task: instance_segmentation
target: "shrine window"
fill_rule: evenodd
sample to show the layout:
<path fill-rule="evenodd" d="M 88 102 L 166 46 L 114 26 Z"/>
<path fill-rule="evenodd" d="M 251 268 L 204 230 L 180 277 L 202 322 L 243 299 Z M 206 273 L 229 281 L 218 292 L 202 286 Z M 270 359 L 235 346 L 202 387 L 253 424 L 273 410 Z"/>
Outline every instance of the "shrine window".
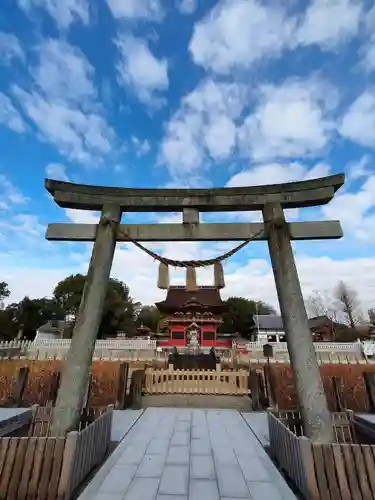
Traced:
<path fill-rule="evenodd" d="M 171 334 L 172 339 L 179 340 L 184 340 L 185 336 L 185 335 L 184 331 L 172 331 Z"/>
<path fill-rule="evenodd" d="M 203 334 L 203 340 L 206 341 L 211 341 L 215 340 L 215 332 L 213 331 L 204 331 Z"/>

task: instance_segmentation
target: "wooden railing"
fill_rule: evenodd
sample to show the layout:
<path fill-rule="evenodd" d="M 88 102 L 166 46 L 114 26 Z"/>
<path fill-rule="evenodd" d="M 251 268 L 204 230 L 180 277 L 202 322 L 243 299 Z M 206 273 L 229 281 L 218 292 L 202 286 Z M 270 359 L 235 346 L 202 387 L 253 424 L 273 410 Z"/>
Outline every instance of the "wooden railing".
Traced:
<path fill-rule="evenodd" d="M 110 434 L 113 411 L 111 407 L 107 409 L 94 421 L 90 423 L 84 418 L 81 426 L 82 430 L 71 432 L 65 437 L 48 437 L 51 412 L 51 408 L 37 408 L 33 407 L 34 419 L 31 424 L 26 426 L 25 433 L 28 437 L 1 437 L 0 442 L 0 500 L 7 500 L 15 499 L 24 500 L 46 499 L 51 500 L 69 500 L 75 488 L 79 485 L 95 466 L 103 460 L 110 442 Z"/>
<path fill-rule="evenodd" d="M 80 432 L 74 431 L 68 434 L 67 440 L 70 439 L 72 452 L 74 450 L 70 467 L 69 489 L 71 493 L 77 488 L 94 467 L 101 463 L 108 449 L 110 443 L 113 412 L 113 408 L 111 407 L 97 419 Z"/>
<path fill-rule="evenodd" d="M 157 370 L 147 367 L 145 379 L 145 392 L 149 394 L 209 394 L 232 395 L 248 395 L 248 372 L 244 370 L 232 371 L 206 370 L 176 370 L 172 368 Z"/>
<path fill-rule="evenodd" d="M 302 429 L 297 412 L 287 412 L 280 414 L 273 412 L 268 412 L 268 419 L 270 442 L 270 450 L 280 466 L 292 480 L 306 499 L 319 500 L 367 500 L 375 498 L 375 446 L 358 444 L 354 441 L 355 433 L 355 420 L 351 412 L 333 414 L 335 434 L 335 442 L 331 444 L 314 444 L 302 434 Z M 294 426 L 296 431 L 291 430 Z"/>
<path fill-rule="evenodd" d="M 301 448 L 301 441 L 285 424 L 282 420 L 278 420 L 272 413 L 268 413 L 268 420 L 270 444 L 271 450 L 274 454 L 280 468 L 287 472 L 287 473 L 303 495 L 304 494 L 308 499 L 307 492 L 307 488 L 306 479 L 303 466 L 303 460 Z"/>

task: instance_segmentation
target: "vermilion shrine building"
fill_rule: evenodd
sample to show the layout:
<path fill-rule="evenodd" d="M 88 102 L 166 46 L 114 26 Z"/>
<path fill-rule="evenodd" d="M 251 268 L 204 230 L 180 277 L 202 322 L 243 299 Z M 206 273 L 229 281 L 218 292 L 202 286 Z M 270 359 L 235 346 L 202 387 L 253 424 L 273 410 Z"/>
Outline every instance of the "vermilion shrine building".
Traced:
<path fill-rule="evenodd" d="M 231 348 L 232 344 L 232 335 L 224 335 L 217 332 L 222 321 L 222 315 L 227 311 L 228 307 L 221 299 L 220 292 L 216 287 L 210 286 L 204 286 L 198 287 L 196 291 L 192 292 L 186 290 L 185 286 L 170 286 L 164 301 L 155 304 L 159 311 L 164 316 L 159 326 L 159 346 L 174 346 L 179 347 L 189 345 L 194 338 L 201 347 L 218 347 Z"/>

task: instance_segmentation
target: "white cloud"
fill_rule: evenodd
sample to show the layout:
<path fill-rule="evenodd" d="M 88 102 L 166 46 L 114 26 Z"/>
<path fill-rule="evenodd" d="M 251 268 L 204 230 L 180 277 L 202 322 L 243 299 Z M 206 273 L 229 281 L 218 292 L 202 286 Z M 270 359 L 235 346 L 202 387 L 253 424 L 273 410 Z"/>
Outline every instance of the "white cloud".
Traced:
<path fill-rule="evenodd" d="M 60 153 L 71 159 L 88 164 L 92 162 L 96 165 L 101 157 L 112 150 L 113 132 L 102 116 L 94 112 L 85 113 L 76 107 L 70 107 L 67 103 L 48 100 L 38 93 L 28 93 L 16 86 L 14 92 L 29 117 L 38 127 L 44 139 L 56 146 Z"/>
<path fill-rule="evenodd" d="M 363 57 L 361 61 L 361 65 L 366 72 L 370 73 L 374 71 L 375 71 L 375 36 L 374 36 L 370 38 L 370 40 L 363 46 L 362 51 Z"/>
<path fill-rule="evenodd" d="M 176 0 L 178 9 L 181 14 L 190 14 L 194 13 L 197 8 L 197 0 Z"/>
<path fill-rule="evenodd" d="M 248 69 L 257 64 L 279 56 L 286 50 L 292 50 L 302 46 L 315 44 L 324 50 L 336 50 L 339 46 L 355 37 L 359 30 L 363 8 L 360 0 L 312 0 L 304 12 L 292 11 L 291 7 L 299 7 L 298 2 L 288 6 L 280 2 L 262 2 L 258 0 L 220 0 L 214 8 L 202 19 L 195 24 L 189 48 L 195 63 L 218 73 L 226 74 L 237 68 Z"/>
<path fill-rule="evenodd" d="M 352 39 L 358 32 L 363 7 L 360 1 L 356 0 L 312 0 L 306 11 L 303 21 L 296 34 L 296 44 L 306 45 L 317 44 L 323 49 L 331 50 L 343 43 Z"/>
<path fill-rule="evenodd" d="M 20 213 L 15 215 L 10 215 L 0 220 L 0 237 L 2 240 L 2 247 L 10 249 L 10 254 L 16 254 L 19 252 L 26 254 L 28 259 L 30 255 L 35 255 L 35 248 L 41 247 L 46 227 L 40 223 L 36 215 Z"/>
<path fill-rule="evenodd" d="M 65 101 L 71 101 L 74 103 L 81 103 L 83 99 L 96 97 L 96 91 L 93 84 L 94 76 L 94 70 L 83 54 L 78 48 L 73 46 L 62 40 L 54 39 L 49 39 L 43 41 L 39 48 L 39 61 L 37 66 L 32 69 L 32 74 L 36 83 L 47 98 L 52 99 L 61 99 Z"/>
<path fill-rule="evenodd" d="M 272 163 L 268 164 L 258 165 L 235 175 L 227 182 L 226 186 L 230 187 L 239 186 L 244 186 L 286 183 L 288 182 L 308 180 L 309 179 L 323 177 L 329 174 L 330 169 L 329 165 L 320 162 L 310 169 L 304 165 L 295 162 L 288 164 Z"/>
<path fill-rule="evenodd" d="M 61 40 L 46 40 L 39 46 L 39 62 L 30 70 L 36 85 L 29 93 L 17 86 L 14 87 L 14 94 L 18 99 L 25 112 L 38 128 L 43 139 L 55 145 L 60 153 L 71 159 L 86 164 L 99 164 L 103 156 L 111 152 L 115 135 L 102 113 L 102 107 L 95 100 L 97 94 L 93 84 L 94 78 L 94 70 L 80 50 Z"/>
<path fill-rule="evenodd" d="M 367 39 L 366 41 L 360 50 L 360 52 L 362 59 L 360 63 L 362 67 L 366 72 L 370 73 L 375 71 L 375 34 L 373 29 L 375 22 L 375 5 L 368 13 L 367 11 L 364 21 L 364 29 L 363 31 Z"/>
<path fill-rule="evenodd" d="M 333 289 L 341 279 L 358 292 L 362 307 L 366 312 L 369 307 L 373 307 L 373 298 L 375 290 L 374 282 L 375 276 L 375 260 L 371 258 L 348 258 L 341 260 L 332 258 L 328 256 L 313 257 L 297 253 L 295 257 L 303 294 L 306 299 L 315 291 L 332 293 Z M 239 267 L 235 272 L 226 276 L 227 288 L 223 290 L 225 296 L 234 295 L 265 301 L 278 308 L 278 305 L 272 269 L 266 260 L 251 260 L 247 265 Z M 251 290 L 245 283 L 252 283 Z M 246 276 L 246 281 L 242 278 Z"/>
<path fill-rule="evenodd" d="M 11 291 L 11 295 L 7 301 L 8 303 L 17 302 L 23 299 L 26 295 L 32 298 L 48 297 L 52 296 L 53 290 L 58 282 L 71 274 L 71 268 L 67 267 L 49 269 L 45 267 L 34 267 L 26 265 L 14 265 L 13 267 L 0 263 L 0 267 L 4 281 L 8 283 Z"/>
<path fill-rule="evenodd" d="M 124 18 L 137 20 L 160 21 L 164 18 L 165 13 L 162 7 L 160 0 L 106 0 L 111 10 L 114 17 L 118 19 Z"/>
<path fill-rule="evenodd" d="M 81 22 L 84 24 L 89 24 L 89 4 L 88 0 L 18 0 L 18 5 L 28 13 L 33 12 L 33 9 L 45 9 L 55 20 L 58 25 L 62 28 L 67 28 L 74 22 Z"/>
<path fill-rule="evenodd" d="M 375 146 L 375 89 L 370 89 L 363 92 L 351 105 L 342 119 L 340 129 L 341 134 L 345 137 L 364 146 L 373 147 Z"/>
<path fill-rule="evenodd" d="M 375 242 L 375 237 L 372 225 L 375 221 L 375 217 L 371 211 L 375 206 L 375 175 L 371 175 L 365 181 L 361 187 L 357 192 L 348 192 L 338 193 L 330 203 L 322 208 L 322 212 L 328 219 L 338 219 L 342 224 L 345 234 L 347 233 L 365 242 Z"/>
<path fill-rule="evenodd" d="M 28 129 L 20 114 L 14 106 L 8 96 L 1 92 L 0 93 L 0 123 L 6 126 L 12 130 L 19 133 L 24 132 Z"/>
<path fill-rule="evenodd" d="M 294 31 L 294 20 L 288 18 L 285 12 L 280 8 L 268 6 L 256 0 L 222 0 L 207 15 L 204 19 L 196 23 L 189 47 L 195 63 L 220 73 L 228 73 L 237 66 L 248 68 L 255 63 L 279 54 L 282 50 L 288 46 Z"/>
<path fill-rule="evenodd" d="M 352 162 L 347 165 L 346 170 L 348 178 L 354 180 L 371 175 L 372 171 L 374 171 L 374 163 L 372 158 L 368 155 L 365 155 L 357 161 Z"/>
<path fill-rule="evenodd" d="M 141 140 L 135 136 L 131 136 L 131 141 L 135 151 L 135 153 L 138 157 L 142 157 L 149 153 L 151 148 L 150 143 L 147 139 Z"/>
<path fill-rule="evenodd" d="M 343 260 L 335 259 L 327 256 L 315 257 L 300 254 L 297 249 L 296 262 L 303 292 L 305 299 L 316 290 L 331 292 L 339 280 L 343 280 L 357 290 L 364 311 L 373 306 L 375 275 L 375 260 L 371 258 L 348 258 Z M 48 269 L 44 266 L 37 267 L 27 266 L 12 266 L 0 258 L 0 272 L 4 280 L 9 283 L 12 294 L 10 300 L 17 301 L 27 294 L 33 297 L 50 296 L 58 281 L 73 273 L 87 271 L 90 254 L 82 250 L 81 261 L 76 254 L 67 266 L 66 262 L 60 268 Z M 166 293 L 156 288 L 158 266 L 147 255 L 130 245 L 118 245 L 115 255 L 111 275 L 126 282 L 130 287 L 131 296 L 145 304 L 151 304 L 164 298 Z M 241 296 L 264 301 L 278 308 L 277 298 L 272 269 L 268 260 L 262 259 L 252 259 L 229 270 L 229 264 L 224 266 L 227 287 L 221 292 L 224 298 L 231 296 Z M 198 283 L 202 285 L 212 285 L 212 269 L 198 270 Z M 172 270 L 171 284 L 184 284 L 184 272 L 177 273 Z M 180 249 L 174 244 L 173 253 Z M 250 288 L 247 283 L 253 284 Z"/>
<path fill-rule="evenodd" d="M 97 224 L 99 221 L 100 216 L 99 213 L 90 211 L 75 209 L 66 209 L 65 213 L 70 220 L 75 223 L 88 224 Z"/>
<path fill-rule="evenodd" d="M 153 55 L 145 41 L 131 36 L 121 35 L 116 42 L 120 55 L 120 59 L 117 67 L 120 83 L 126 86 L 130 86 L 140 101 L 150 104 L 154 101 L 158 102 L 159 92 L 166 90 L 169 84 L 168 73 L 168 65 L 166 59 L 158 59 Z"/>
<path fill-rule="evenodd" d="M 234 149 L 236 142 L 236 126 L 235 121 L 241 114 L 246 103 L 247 90 L 240 84 L 217 83 L 209 79 L 202 82 L 190 93 L 182 99 L 180 108 L 172 117 L 166 126 L 166 132 L 161 147 L 159 160 L 167 165 L 171 174 L 175 177 L 188 175 L 199 170 L 204 162 L 210 159 L 218 160 L 228 158 Z"/>
<path fill-rule="evenodd" d="M 19 59 L 24 60 L 24 53 L 19 41 L 17 37 L 10 33 L 0 32 L 0 64 L 4 64 L 6 65 L 10 63 L 14 59 Z"/>
<path fill-rule="evenodd" d="M 4 175 L 0 173 L 0 209 L 6 210 L 14 206 L 14 205 L 23 204 L 27 202 L 28 198 L 24 196 L 16 186 Z"/>
<path fill-rule="evenodd" d="M 51 163 L 46 166 L 45 171 L 47 178 L 49 178 L 62 181 L 69 182 L 69 178 L 66 172 L 66 168 L 64 165 L 57 163 Z"/>
<path fill-rule="evenodd" d="M 316 153 L 326 146 L 334 129 L 334 124 L 329 118 L 330 109 L 337 102 L 337 97 L 333 89 L 327 84 L 313 79 L 309 80 L 295 80 L 288 80 L 279 86 L 265 85 L 260 90 L 260 101 L 254 112 L 246 118 L 243 125 L 239 131 L 239 143 L 241 152 L 255 159 L 260 160 L 285 157 L 293 157 Z"/>

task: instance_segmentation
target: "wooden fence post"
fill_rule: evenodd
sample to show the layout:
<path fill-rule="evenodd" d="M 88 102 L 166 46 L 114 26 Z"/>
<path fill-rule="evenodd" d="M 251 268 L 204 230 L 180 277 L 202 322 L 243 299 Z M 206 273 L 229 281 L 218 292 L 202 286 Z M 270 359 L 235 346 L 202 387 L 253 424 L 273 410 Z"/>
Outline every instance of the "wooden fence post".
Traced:
<path fill-rule="evenodd" d="M 118 386 L 116 402 L 116 409 L 122 410 L 126 408 L 127 388 L 129 369 L 129 364 L 125 362 L 121 362 L 119 367 Z"/>
<path fill-rule="evenodd" d="M 259 393 L 258 380 L 257 373 L 256 369 L 252 368 L 250 368 L 249 373 L 249 384 L 251 395 L 252 405 L 252 409 L 255 411 L 259 411 L 261 408 L 259 398 Z"/>
<path fill-rule="evenodd" d="M 16 407 L 21 406 L 23 394 L 25 389 L 28 376 L 29 372 L 29 366 L 25 366 L 20 368 L 18 374 L 17 379 L 13 387 L 10 395 L 6 405 Z"/>
<path fill-rule="evenodd" d="M 264 380 L 264 373 L 262 372 L 257 372 L 258 383 L 259 391 L 259 398 L 260 404 L 262 409 L 267 408 L 271 407 L 270 406 Z"/>
<path fill-rule="evenodd" d="M 72 480 L 72 474 L 73 474 L 76 449 L 78 436 L 78 431 L 72 431 L 67 434 L 63 456 L 63 459 L 58 488 L 57 497 L 58 500 L 68 500 L 71 498 Z"/>
<path fill-rule="evenodd" d="M 84 412 L 88 410 L 90 402 L 91 393 L 92 379 L 92 372 L 90 372 L 87 386 L 85 396 L 83 402 L 83 410 Z"/>
<path fill-rule="evenodd" d="M 370 408 L 369 408 L 372 413 L 375 412 L 375 373 L 365 372 L 363 372 L 363 375 L 365 383 Z"/>
<path fill-rule="evenodd" d="M 49 391 L 48 399 L 47 404 L 50 403 L 53 407 L 55 403 L 57 396 L 60 383 L 60 379 L 61 373 L 59 372 L 54 372 L 51 377 L 51 383 Z"/>
<path fill-rule="evenodd" d="M 344 411 L 346 406 L 345 399 L 345 390 L 344 383 L 342 377 L 332 377 L 332 382 L 335 398 L 337 411 L 339 412 Z"/>
<path fill-rule="evenodd" d="M 275 391 L 275 386 L 269 363 L 268 364 L 264 366 L 264 377 L 267 394 L 268 398 L 268 402 L 269 406 L 273 408 L 278 409 L 277 399 Z"/>
<path fill-rule="evenodd" d="M 136 370 L 132 372 L 132 377 L 130 389 L 130 404 L 133 409 L 138 409 L 142 408 L 142 391 L 144 383 L 145 375 L 145 370 Z"/>
<path fill-rule="evenodd" d="M 298 437 L 298 443 L 300 448 L 300 452 L 301 464 L 303 471 L 303 485 L 304 487 L 302 493 L 308 498 L 312 500 L 320 500 L 320 496 L 318 486 L 314 465 L 314 460 L 312 451 L 311 442 L 304 436 Z"/>

